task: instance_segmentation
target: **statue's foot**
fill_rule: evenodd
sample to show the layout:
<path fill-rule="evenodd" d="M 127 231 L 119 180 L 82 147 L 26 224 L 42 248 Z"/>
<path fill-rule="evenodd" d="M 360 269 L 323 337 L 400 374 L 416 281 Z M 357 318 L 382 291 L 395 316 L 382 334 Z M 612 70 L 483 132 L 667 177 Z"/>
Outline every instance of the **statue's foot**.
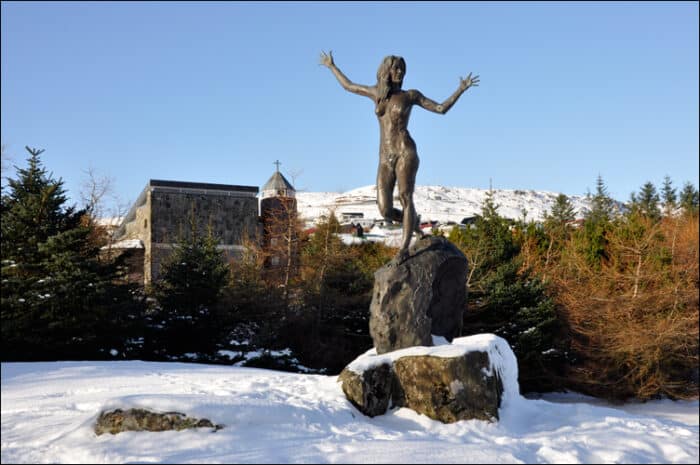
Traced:
<path fill-rule="evenodd" d="M 398 266 L 402 264 L 409 256 L 408 250 L 406 249 L 401 249 L 397 254 L 388 264 L 390 266 Z"/>

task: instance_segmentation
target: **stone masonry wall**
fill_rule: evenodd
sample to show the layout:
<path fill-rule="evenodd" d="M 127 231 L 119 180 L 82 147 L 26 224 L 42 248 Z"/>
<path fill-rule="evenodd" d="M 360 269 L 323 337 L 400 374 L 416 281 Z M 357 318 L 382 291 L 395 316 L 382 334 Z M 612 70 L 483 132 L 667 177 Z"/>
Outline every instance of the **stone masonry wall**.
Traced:
<path fill-rule="evenodd" d="M 247 197 L 212 193 L 200 194 L 181 192 L 173 192 L 154 190 L 151 194 L 152 243 L 167 244 L 176 243 L 181 236 L 188 237 L 190 233 L 189 221 L 194 211 L 198 232 L 206 234 L 211 223 L 213 233 L 220 241 L 222 245 L 240 245 L 245 232 L 253 239 L 257 230 L 258 216 L 258 201 L 256 197 L 252 196 Z"/>
<path fill-rule="evenodd" d="M 160 265 L 170 253 L 172 244 L 177 243 L 181 237 L 190 237 L 190 218 L 194 212 L 198 234 L 207 234 L 209 225 L 211 225 L 213 234 L 229 257 L 241 244 L 246 235 L 251 239 L 255 239 L 258 228 L 258 199 L 254 196 L 235 195 L 235 193 L 217 192 L 198 193 L 155 189 L 150 192 L 151 242 L 150 252 L 151 269 L 149 282 L 158 278 Z"/>

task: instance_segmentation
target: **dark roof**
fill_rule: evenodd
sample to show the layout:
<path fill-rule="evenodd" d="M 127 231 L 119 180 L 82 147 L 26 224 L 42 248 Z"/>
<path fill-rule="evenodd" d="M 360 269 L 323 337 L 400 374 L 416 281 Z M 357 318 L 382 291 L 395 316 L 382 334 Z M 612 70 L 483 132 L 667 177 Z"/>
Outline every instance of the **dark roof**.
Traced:
<path fill-rule="evenodd" d="M 278 170 L 271 177 L 263 187 L 262 190 L 265 191 L 269 190 L 280 191 L 285 191 L 287 190 L 294 191 L 294 187 L 289 182 Z"/>
<path fill-rule="evenodd" d="M 259 192 L 259 188 L 255 186 L 247 186 L 233 185 L 209 183 L 186 182 L 165 180 L 155 180 L 151 179 L 148 184 L 152 187 L 165 187 L 180 188 L 203 189 L 226 191 L 241 191 L 257 193 Z"/>

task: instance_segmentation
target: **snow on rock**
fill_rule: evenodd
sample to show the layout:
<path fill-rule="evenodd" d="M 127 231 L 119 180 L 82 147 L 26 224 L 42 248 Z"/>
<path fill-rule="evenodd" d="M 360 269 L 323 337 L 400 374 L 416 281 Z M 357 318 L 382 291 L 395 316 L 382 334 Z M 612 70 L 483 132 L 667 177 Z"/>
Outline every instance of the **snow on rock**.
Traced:
<path fill-rule="evenodd" d="M 508 408 L 519 399 L 516 358 L 507 342 L 494 334 L 482 334 L 473 336 L 454 339 L 452 344 L 412 347 L 376 355 L 376 348 L 358 357 L 339 375 L 339 381 L 346 396 L 359 411 L 371 417 L 385 414 L 389 405 L 405 407 L 444 423 L 475 419 L 494 421 L 500 417 L 500 408 Z"/>
<path fill-rule="evenodd" d="M 440 344 L 433 346 L 419 346 L 402 349 L 383 354 L 377 355 L 375 348 L 370 349 L 348 365 L 347 369 L 356 373 L 361 374 L 371 368 L 386 364 L 393 365 L 395 361 L 403 357 L 412 356 L 427 356 L 453 358 L 461 356 L 470 352 L 484 352 L 488 354 L 490 363 L 489 376 L 497 372 L 503 384 L 503 408 L 521 398 L 519 391 L 517 359 L 509 345 L 504 339 L 493 334 L 480 334 L 453 339 L 451 344 L 441 337 L 433 335 L 433 340 Z"/>

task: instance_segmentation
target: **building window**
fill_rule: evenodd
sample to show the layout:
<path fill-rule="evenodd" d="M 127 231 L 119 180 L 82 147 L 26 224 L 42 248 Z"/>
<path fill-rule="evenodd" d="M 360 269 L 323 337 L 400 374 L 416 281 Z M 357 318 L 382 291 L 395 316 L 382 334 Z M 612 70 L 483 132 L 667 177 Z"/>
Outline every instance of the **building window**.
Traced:
<path fill-rule="evenodd" d="M 280 260 L 278 256 L 275 256 L 271 257 L 271 262 L 272 266 L 278 266 L 280 262 Z"/>
<path fill-rule="evenodd" d="M 148 225 L 148 220 L 146 219 L 144 219 L 144 229 L 147 229 Z"/>

